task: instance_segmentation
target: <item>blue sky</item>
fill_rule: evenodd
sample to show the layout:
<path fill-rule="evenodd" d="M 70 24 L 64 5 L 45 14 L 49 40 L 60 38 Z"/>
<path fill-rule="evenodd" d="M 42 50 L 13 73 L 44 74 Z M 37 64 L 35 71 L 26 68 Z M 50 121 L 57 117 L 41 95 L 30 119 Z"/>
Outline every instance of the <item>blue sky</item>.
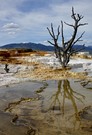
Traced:
<path fill-rule="evenodd" d="M 84 16 L 84 17 L 81 22 L 82 23 L 88 22 L 88 25 L 81 27 L 80 26 L 78 34 L 80 37 L 80 35 L 84 30 L 85 32 L 85 34 L 83 36 L 83 43 L 85 43 L 87 45 L 92 45 L 92 28 L 91 30 L 92 22 L 92 0 L 0 0 L 0 46 L 10 43 L 30 42 L 40 43 L 47 44 L 47 40 L 50 40 L 51 38 L 46 28 L 49 27 L 52 21 L 56 31 L 56 29 L 60 23 L 61 20 L 66 22 L 69 23 L 73 24 L 73 21 L 71 17 L 71 13 L 72 5 L 74 8 L 76 13 L 78 13 Z M 67 40 L 71 37 L 72 33 L 72 29 L 69 27 L 65 25 L 64 26 L 64 31 L 65 39 Z"/>

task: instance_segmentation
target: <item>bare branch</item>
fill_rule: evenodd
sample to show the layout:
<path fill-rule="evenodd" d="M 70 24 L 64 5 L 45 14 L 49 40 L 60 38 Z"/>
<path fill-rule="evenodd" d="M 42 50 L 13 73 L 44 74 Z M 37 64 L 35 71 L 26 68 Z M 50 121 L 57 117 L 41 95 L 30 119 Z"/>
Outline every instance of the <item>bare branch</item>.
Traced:
<path fill-rule="evenodd" d="M 51 22 L 51 29 L 53 37 L 55 38 L 54 29 L 53 28 L 53 24 Z"/>
<path fill-rule="evenodd" d="M 76 27 L 87 25 L 88 25 L 88 23 L 82 23 L 84 24 L 80 24 Z"/>
<path fill-rule="evenodd" d="M 47 42 L 53 45 L 56 45 L 50 41 Z"/>
<path fill-rule="evenodd" d="M 53 28 L 53 24 L 51 22 L 51 31 L 47 26 L 47 29 L 52 38 L 56 39 L 55 38 L 55 36 Z"/>
<path fill-rule="evenodd" d="M 74 53 L 78 52 L 85 49 L 85 45 L 84 43 L 80 49 L 75 48 L 77 49 L 75 50 L 73 50 L 70 54 L 70 55 Z"/>
<path fill-rule="evenodd" d="M 75 40 L 73 44 L 74 44 L 79 41 L 83 41 L 81 40 L 80 40 L 84 34 L 85 32 L 85 31 L 79 36 L 81 37 L 79 37 Z"/>
<path fill-rule="evenodd" d="M 82 18 L 83 19 L 84 16 L 77 14 L 77 19 L 79 22 Z"/>
<path fill-rule="evenodd" d="M 52 38 L 53 36 L 49 28 L 47 26 L 47 29 L 49 33 L 51 36 Z"/>
<path fill-rule="evenodd" d="M 63 28 L 63 21 L 61 21 L 61 30 L 62 42 L 63 47 L 65 47 L 64 44 L 64 39 Z"/>
<path fill-rule="evenodd" d="M 57 30 L 58 34 L 57 33 L 56 39 L 58 40 L 60 33 L 59 28 L 60 30 L 60 25 L 59 25 Z"/>
<path fill-rule="evenodd" d="M 72 13 L 71 17 L 76 21 L 78 22 L 82 19 L 83 19 L 84 16 L 83 16 L 79 14 L 74 13 L 74 8 L 72 6 Z"/>
<path fill-rule="evenodd" d="M 76 20 L 76 16 L 75 18 L 76 14 L 75 12 L 74 14 L 74 8 L 72 6 L 72 13 L 71 17 L 75 20 Z"/>
<path fill-rule="evenodd" d="M 74 26 L 65 22 L 64 21 L 65 24 L 74 28 Z"/>

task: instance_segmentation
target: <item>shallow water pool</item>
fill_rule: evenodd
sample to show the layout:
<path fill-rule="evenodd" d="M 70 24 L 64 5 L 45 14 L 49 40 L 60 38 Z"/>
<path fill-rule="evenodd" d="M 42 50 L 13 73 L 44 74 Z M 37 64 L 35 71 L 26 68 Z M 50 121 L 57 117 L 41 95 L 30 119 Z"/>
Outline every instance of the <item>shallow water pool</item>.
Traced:
<path fill-rule="evenodd" d="M 90 82 L 87 83 L 83 81 L 69 79 L 71 80 L 61 80 L 55 81 L 57 80 L 38 82 L 37 81 L 31 82 L 32 81 L 9 86 L 1 87 L 0 90 L 0 135 L 48 135 L 71 135 L 83 135 L 91 135 L 92 131 L 92 107 L 91 109 L 92 101 L 92 90 L 87 87 L 88 86 Z M 82 84 L 84 83 L 85 85 Z"/>

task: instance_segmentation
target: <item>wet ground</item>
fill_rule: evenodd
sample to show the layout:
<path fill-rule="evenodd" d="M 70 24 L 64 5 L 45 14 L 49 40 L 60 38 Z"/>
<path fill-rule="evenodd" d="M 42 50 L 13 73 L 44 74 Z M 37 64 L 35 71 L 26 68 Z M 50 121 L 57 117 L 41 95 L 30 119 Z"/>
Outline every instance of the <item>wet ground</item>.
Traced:
<path fill-rule="evenodd" d="M 92 82 L 76 80 L 68 79 L 70 80 L 47 81 L 39 82 L 35 81 L 31 82 L 31 81 L 14 85 L 9 86 L 9 85 L 2 87 L 0 87 L 0 135 L 53 135 L 91 135 L 92 133 Z"/>

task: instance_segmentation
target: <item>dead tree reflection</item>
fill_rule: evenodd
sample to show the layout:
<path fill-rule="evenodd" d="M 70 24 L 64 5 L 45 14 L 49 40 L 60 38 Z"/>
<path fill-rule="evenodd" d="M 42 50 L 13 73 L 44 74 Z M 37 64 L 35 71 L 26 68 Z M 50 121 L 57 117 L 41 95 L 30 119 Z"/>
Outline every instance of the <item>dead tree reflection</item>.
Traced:
<path fill-rule="evenodd" d="M 83 101 L 85 98 L 86 97 L 81 94 L 73 90 L 70 84 L 69 80 L 59 80 L 58 83 L 58 88 L 56 92 L 56 93 L 51 96 L 51 100 L 50 109 L 55 110 L 60 110 L 62 113 L 63 116 L 65 112 L 65 107 L 66 99 L 68 101 L 69 99 L 69 103 L 70 101 L 72 105 L 75 113 L 76 118 L 79 119 L 78 114 L 78 109 L 76 101 L 78 101 L 82 103 L 83 103 Z"/>

